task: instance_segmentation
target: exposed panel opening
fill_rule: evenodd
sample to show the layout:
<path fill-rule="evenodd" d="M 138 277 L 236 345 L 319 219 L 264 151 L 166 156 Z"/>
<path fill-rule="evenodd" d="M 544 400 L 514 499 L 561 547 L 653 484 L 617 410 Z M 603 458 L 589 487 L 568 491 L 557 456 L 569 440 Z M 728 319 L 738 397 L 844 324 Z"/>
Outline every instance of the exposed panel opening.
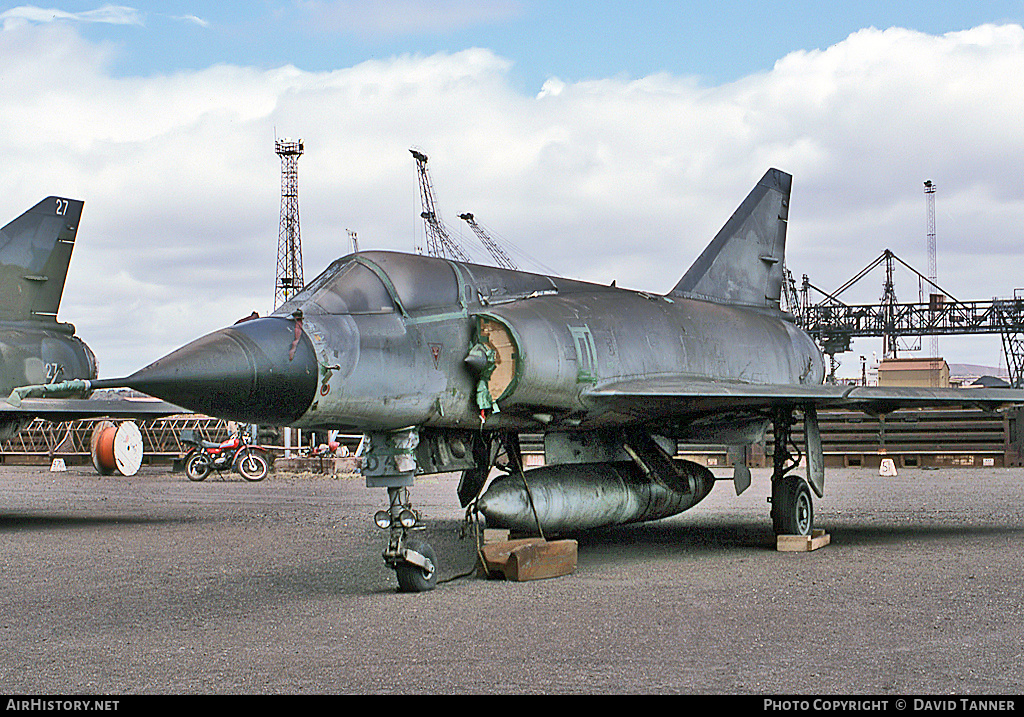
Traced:
<path fill-rule="evenodd" d="M 477 329 L 478 341 L 494 352 L 494 368 L 487 380 L 488 390 L 493 401 L 499 401 L 510 395 L 514 390 L 519 371 L 519 352 L 511 331 L 508 326 L 496 319 L 480 315 Z"/>

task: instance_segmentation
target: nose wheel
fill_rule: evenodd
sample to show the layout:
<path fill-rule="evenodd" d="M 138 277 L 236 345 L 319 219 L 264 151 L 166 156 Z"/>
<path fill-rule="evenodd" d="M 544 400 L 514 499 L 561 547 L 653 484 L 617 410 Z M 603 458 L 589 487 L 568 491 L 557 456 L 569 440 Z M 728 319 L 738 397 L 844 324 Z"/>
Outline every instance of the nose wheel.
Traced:
<path fill-rule="evenodd" d="M 435 552 L 428 542 L 411 536 L 410 531 L 425 529 L 417 511 L 412 508 L 407 488 L 403 487 L 388 488 L 390 506 L 388 510 L 382 510 L 375 513 L 374 520 L 378 527 L 388 530 L 388 543 L 382 556 L 386 565 L 395 570 L 400 592 L 425 592 L 433 589 L 437 582 L 437 562 Z"/>
<path fill-rule="evenodd" d="M 407 537 L 404 541 L 403 561 L 396 563 L 394 567 L 399 585 L 399 589 L 403 592 L 423 592 L 431 590 L 436 586 L 437 578 L 435 553 L 429 543 L 413 538 Z"/>

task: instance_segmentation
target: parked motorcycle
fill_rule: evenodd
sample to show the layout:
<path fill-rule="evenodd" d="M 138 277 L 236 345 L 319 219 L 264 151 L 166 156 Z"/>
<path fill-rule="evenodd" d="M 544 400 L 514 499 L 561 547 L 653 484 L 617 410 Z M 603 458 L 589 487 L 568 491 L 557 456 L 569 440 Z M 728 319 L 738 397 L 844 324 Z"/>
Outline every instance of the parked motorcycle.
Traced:
<path fill-rule="evenodd" d="M 220 443 L 207 441 L 189 432 L 182 431 L 181 442 L 193 446 L 186 453 L 184 460 L 185 472 L 190 481 L 202 481 L 213 471 L 237 470 L 247 481 L 259 481 L 265 478 L 269 470 L 267 451 L 259 446 L 249 443 L 247 435 L 241 430 L 229 440 Z"/>

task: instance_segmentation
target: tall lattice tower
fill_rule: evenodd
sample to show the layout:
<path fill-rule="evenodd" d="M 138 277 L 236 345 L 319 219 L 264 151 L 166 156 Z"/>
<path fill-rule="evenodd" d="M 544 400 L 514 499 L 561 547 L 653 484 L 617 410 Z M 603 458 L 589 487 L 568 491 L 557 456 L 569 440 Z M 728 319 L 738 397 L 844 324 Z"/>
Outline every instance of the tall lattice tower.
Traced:
<path fill-rule="evenodd" d="M 276 154 L 281 157 L 282 164 L 281 203 L 280 225 L 275 288 L 275 309 L 301 289 L 304 283 L 303 274 L 298 199 L 298 159 L 304 152 L 303 140 L 277 139 L 275 143 Z"/>
<path fill-rule="evenodd" d="M 926 180 L 923 185 L 926 198 L 927 218 L 927 243 L 928 279 L 931 284 L 927 293 L 929 298 L 939 291 L 936 284 L 937 278 L 935 204 L 935 184 L 930 180 Z M 939 342 L 937 334 L 930 337 L 930 356 L 935 358 L 939 357 Z"/>

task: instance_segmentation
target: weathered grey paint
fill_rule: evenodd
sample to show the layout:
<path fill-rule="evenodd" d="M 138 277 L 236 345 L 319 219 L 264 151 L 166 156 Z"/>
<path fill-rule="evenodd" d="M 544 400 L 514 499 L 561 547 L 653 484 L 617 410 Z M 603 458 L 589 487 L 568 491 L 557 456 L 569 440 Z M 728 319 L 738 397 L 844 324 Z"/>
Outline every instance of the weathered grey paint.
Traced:
<path fill-rule="evenodd" d="M 180 350 L 126 379 L 127 384 L 181 404 L 218 415 L 261 423 L 270 418 L 263 402 L 250 398 L 258 385 L 291 403 L 272 412 L 298 427 L 388 432 L 409 427 L 496 431 L 587 431 L 640 427 L 651 433 L 691 441 L 746 442 L 762 434 L 775 408 L 832 405 L 891 408 L 916 403 L 963 402 L 963 394 L 939 391 L 923 395 L 823 386 L 824 360 L 812 340 L 779 307 L 791 177 L 775 169 L 768 171 L 730 220 L 670 293 L 665 296 L 549 276 L 394 252 L 370 251 L 340 258 L 269 318 L 256 319 L 252 325 L 292 325 L 302 357 L 285 359 L 292 329 L 259 330 L 268 345 L 257 342 L 245 357 L 228 350 L 230 329 L 213 333 L 200 352 Z M 503 369 L 514 363 L 513 379 L 492 404 L 478 402 L 479 354 L 467 364 L 482 318 L 502 328 L 511 340 Z M 202 401 L 208 393 L 187 388 L 187 383 L 216 381 L 226 368 L 216 366 L 219 348 L 258 367 L 251 376 L 228 370 L 239 390 Z M 1024 393 L 972 395 L 974 402 L 1020 401 Z"/>
<path fill-rule="evenodd" d="M 487 454 L 471 436 L 508 436 L 520 432 L 594 433 L 608 456 L 619 456 L 615 445 L 647 453 L 630 457 L 658 484 L 671 486 L 676 477 L 647 438 L 654 435 L 691 442 L 748 443 L 761 437 L 770 421 L 787 436 L 794 410 L 811 416 L 810 444 L 815 447 L 813 411 L 831 405 L 886 411 L 904 405 L 1024 402 L 1024 392 L 928 390 L 922 391 L 824 386 L 824 360 L 813 342 L 780 307 L 791 177 L 771 168 L 672 291 L 665 296 L 507 269 L 392 252 L 370 251 L 340 258 L 271 316 L 209 334 L 124 380 L 128 385 L 203 412 L 250 422 L 284 421 L 299 427 L 360 431 L 379 435 L 414 429 L 421 438 L 416 472 L 462 468 L 471 479 L 459 492 L 464 501 L 483 485 L 487 466 L 477 466 L 475 456 Z M 599 480 L 603 469 L 581 469 L 574 463 L 563 478 L 572 482 Z M 381 485 L 408 481 L 408 470 L 372 476 Z M 809 477 L 820 495 L 825 474 L 816 459 Z M 750 478 L 739 472 L 735 478 L 738 491 Z M 776 479 L 789 471 L 780 459 Z M 556 467 L 543 474 L 556 482 Z"/>
<path fill-rule="evenodd" d="M 82 201 L 56 197 L 48 197 L 0 229 L 0 394 L 6 397 L 14 388 L 31 384 L 53 383 L 68 379 L 89 379 L 97 376 L 96 360 L 88 346 L 76 336 L 74 325 L 58 322 L 57 314 L 83 207 Z M 9 414 L 0 419 L 0 435 L 14 433 L 25 421 L 26 417 Z"/>

